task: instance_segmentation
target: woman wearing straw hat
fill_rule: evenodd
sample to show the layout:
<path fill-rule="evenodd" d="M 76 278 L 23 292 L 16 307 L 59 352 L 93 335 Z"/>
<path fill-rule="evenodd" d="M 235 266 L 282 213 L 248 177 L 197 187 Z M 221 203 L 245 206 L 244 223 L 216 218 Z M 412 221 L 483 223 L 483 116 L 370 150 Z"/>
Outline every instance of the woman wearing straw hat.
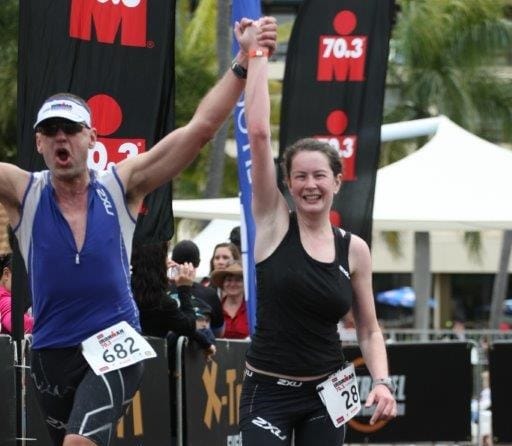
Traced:
<path fill-rule="evenodd" d="M 249 334 L 248 320 L 244 294 L 243 271 L 241 264 L 237 262 L 233 262 L 224 269 L 220 269 L 214 270 L 211 277 L 212 283 L 222 290 L 222 305 L 224 316 L 225 330 L 224 337 L 234 339 L 245 339 Z"/>

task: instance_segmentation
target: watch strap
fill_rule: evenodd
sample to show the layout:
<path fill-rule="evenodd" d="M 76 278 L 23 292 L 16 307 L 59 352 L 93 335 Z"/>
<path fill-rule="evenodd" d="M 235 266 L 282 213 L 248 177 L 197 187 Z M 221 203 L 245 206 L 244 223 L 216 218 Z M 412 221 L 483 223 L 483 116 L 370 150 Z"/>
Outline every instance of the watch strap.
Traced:
<path fill-rule="evenodd" d="M 231 65 L 231 69 L 235 75 L 236 76 L 241 79 L 246 79 L 247 77 L 247 69 L 245 68 L 237 62 L 236 58 L 232 61 Z"/>
<path fill-rule="evenodd" d="M 372 388 L 378 385 L 383 385 L 387 387 L 393 395 L 396 389 L 393 380 L 389 377 L 386 378 L 382 378 L 376 379 L 373 380 Z"/>

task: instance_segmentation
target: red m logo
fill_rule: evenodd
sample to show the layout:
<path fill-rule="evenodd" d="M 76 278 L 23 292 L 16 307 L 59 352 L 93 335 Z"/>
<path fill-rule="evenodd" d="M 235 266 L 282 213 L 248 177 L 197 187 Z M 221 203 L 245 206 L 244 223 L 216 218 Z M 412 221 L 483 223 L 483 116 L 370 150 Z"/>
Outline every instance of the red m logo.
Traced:
<path fill-rule="evenodd" d="M 121 29 L 121 45 L 125 46 L 146 47 L 147 11 L 147 0 L 72 0 L 69 31 L 70 37 L 90 41 L 93 24 L 98 42 L 113 44 L 120 27 Z"/>

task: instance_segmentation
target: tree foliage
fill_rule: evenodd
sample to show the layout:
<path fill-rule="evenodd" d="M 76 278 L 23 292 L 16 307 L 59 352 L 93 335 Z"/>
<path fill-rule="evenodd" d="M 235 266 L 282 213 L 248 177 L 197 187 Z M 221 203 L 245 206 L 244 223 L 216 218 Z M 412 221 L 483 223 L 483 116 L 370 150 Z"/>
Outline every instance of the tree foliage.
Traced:
<path fill-rule="evenodd" d="M 388 74 L 388 91 L 396 96 L 395 103 L 386 109 L 385 122 L 392 122 L 429 117 L 444 114 L 463 127 L 492 141 L 500 141 L 512 138 L 512 83 L 497 68 L 510 53 L 512 41 L 512 23 L 506 16 L 506 3 L 501 0 L 400 0 L 400 12 L 392 37 Z M 386 144 L 385 151 L 398 150 L 398 156 L 387 153 L 382 158 L 384 164 L 395 160 L 408 151 L 402 143 Z M 417 141 L 416 148 L 424 141 Z"/>
<path fill-rule="evenodd" d="M 2 6 L 0 9 L 0 40 L 2 43 L 0 46 L 0 90 L 2 99 L 0 102 L 0 161 L 5 161 L 14 162 L 16 154 L 16 136 L 17 64 L 18 8 L 18 0 L 2 0 Z"/>
<path fill-rule="evenodd" d="M 393 122 L 430 117 L 443 114 L 470 131 L 492 141 L 503 142 L 512 138 L 512 83 L 503 68 L 511 54 L 512 34 L 512 24 L 507 6 L 511 1 L 493 0 L 399 0 L 400 11 L 391 42 L 388 70 L 388 93 L 395 97 L 393 103 L 386 108 L 385 122 Z M 382 146 L 380 164 L 385 165 L 398 160 L 426 143 L 426 137 L 414 140 L 390 142 Z M 470 257 L 479 260 L 481 247 L 480 233 L 471 232 L 464 235 Z M 400 239 L 394 234 L 396 243 Z"/>
<path fill-rule="evenodd" d="M 178 0 L 177 5 L 176 64 L 175 70 L 176 76 L 176 122 L 178 126 L 186 124 L 192 116 L 201 99 L 214 84 L 218 76 L 218 68 L 216 46 L 217 0 L 202 0 L 192 12 L 189 7 L 190 3 L 186 0 Z M 174 197 L 179 198 L 192 198 L 202 196 L 206 187 L 209 164 L 208 159 L 212 144 L 208 144 L 194 161 L 174 182 Z M 226 196 L 232 196 L 238 193 L 238 185 L 236 163 L 233 159 L 226 158 L 221 195 Z M 230 136 L 234 132 L 230 126 Z"/>

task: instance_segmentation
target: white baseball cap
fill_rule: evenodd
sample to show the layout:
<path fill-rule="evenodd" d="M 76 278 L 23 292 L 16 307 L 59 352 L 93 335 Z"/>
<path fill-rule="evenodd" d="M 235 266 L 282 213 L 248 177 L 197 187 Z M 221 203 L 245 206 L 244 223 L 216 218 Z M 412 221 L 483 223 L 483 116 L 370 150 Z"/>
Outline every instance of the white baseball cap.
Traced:
<path fill-rule="evenodd" d="M 67 99 L 54 99 L 52 100 L 48 100 L 43 104 L 38 113 L 36 121 L 34 125 L 34 129 L 43 121 L 50 118 L 55 118 L 55 117 L 67 119 L 71 121 L 85 124 L 89 129 L 91 126 L 91 117 L 89 111 L 82 105 L 77 102 Z"/>

